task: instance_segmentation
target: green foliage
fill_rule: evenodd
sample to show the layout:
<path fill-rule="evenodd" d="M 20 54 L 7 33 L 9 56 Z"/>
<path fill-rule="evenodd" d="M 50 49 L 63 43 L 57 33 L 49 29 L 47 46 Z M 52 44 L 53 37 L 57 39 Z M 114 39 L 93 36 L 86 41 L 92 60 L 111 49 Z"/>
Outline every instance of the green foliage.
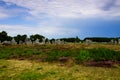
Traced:
<path fill-rule="evenodd" d="M 55 61 L 57 59 L 58 55 L 58 53 L 56 52 L 49 52 L 47 55 L 46 61 Z"/>
<path fill-rule="evenodd" d="M 81 51 L 77 54 L 75 59 L 77 60 L 77 63 L 80 63 L 84 61 L 88 61 L 90 59 L 90 55 L 89 51 L 85 50 L 79 50 Z"/>
<path fill-rule="evenodd" d="M 77 36 L 76 38 L 62 38 L 59 40 L 63 40 L 67 42 L 80 42 L 80 40 Z"/>
<path fill-rule="evenodd" d="M 46 38 L 44 36 L 37 34 L 33 35 L 31 35 L 30 38 L 32 41 L 36 41 L 34 40 L 39 39 L 40 41 L 41 42 L 42 42 L 42 38 Z"/>
<path fill-rule="evenodd" d="M 114 57 L 114 59 L 120 61 L 120 50 L 119 52 L 115 52 Z"/>
<path fill-rule="evenodd" d="M 86 61 L 92 60 L 93 61 L 109 61 L 107 60 L 116 61 L 120 61 L 120 51 L 116 51 L 104 48 L 100 48 L 84 49 L 79 49 L 81 48 L 75 49 L 71 49 L 73 48 L 67 49 L 63 49 L 56 46 L 47 46 L 49 45 L 40 46 L 36 45 L 32 47 L 25 45 L 23 46 L 18 46 L 14 47 L 14 46 L 9 47 L 9 46 L 0 47 L 1 51 L 0 49 L 0 59 L 18 58 L 22 57 L 21 58 L 37 59 L 42 59 L 49 62 L 57 61 L 59 58 L 64 57 L 69 57 L 73 59 L 75 59 L 76 62 L 79 63 Z"/>
<path fill-rule="evenodd" d="M 3 31 L 1 32 L 0 33 L 0 40 L 1 42 L 5 41 L 9 41 L 12 40 L 12 37 L 8 36 L 7 33 L 8 32 Z"/>
<path fill-rule="evenodd" d="M 19 44 L 19 41 L 25 42 L 25 40 L 27 37 L 27 35 L 23 34 L 25 35 L 18 35 L 14 37 L 16 42 Z"/>
<path fill-rule="evenodd" d="M 91 53 L 90 56 L 94 61 L 101 61 L 110 60 L 115 61 L 116 60 L 115 57 L 117 56 L 114 54 L 118 52 L 104 48 L 101 48 L 97 49 L 93 48 L 95 49 L 90 49 L 89 52 Z M 120 54 L 119 53 L 119 55 L 120 55 Z"/>
<path fill-rule="evenodd" d="M 109 42 L 113 39 L 115 38 L 113 38 L 101 37 L 94 37 L 88 38 L 90 37 L 86 38 L 85 37 L 84 41 L 87 39 L 91 40 L 95 42 Z"/>
<path fill-rule="evenodd" d="M 12 48 L 8 47 L 4 47 L 4 48 L 0 50 L 0 59 L 5 59 L 3 58 L 7 59 L 14 56 L 14 57 L 18 58 L 16 57 L 30 57 L 34 55 L 39 55 L 40 53 L 40 51 L 35 49 L 34 50 L 31 48 L 27 48 L 23 47 L 22 49 L 22 47 L 18 47 L 14 48 L 15 47 Z"/>
<path fill-rule="evenodd" d="M 59 51 L 54 50 L 56 51 L 52 51 L 48 53 L 47 52 L 47 56 L 46 61 L 57 61 L 59 59 L 57 58 L 64 57 L 72 57 L 73 52 L 72 54 L 72 52 L 68 50 L 69 51 L 65 51 L 57 50 Z"/>

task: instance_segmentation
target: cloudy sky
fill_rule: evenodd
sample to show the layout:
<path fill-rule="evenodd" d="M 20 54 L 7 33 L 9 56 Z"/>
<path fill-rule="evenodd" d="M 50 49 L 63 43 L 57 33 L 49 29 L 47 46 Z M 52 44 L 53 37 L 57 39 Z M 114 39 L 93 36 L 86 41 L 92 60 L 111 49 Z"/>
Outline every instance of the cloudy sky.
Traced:
<path fill-rule="evenodd" d="M 120 37 L 120 0 L 0 0 L 0 31 L 7 31 L 8 35 L 13 36 L 17 35 L 18 34 L 25 34 L 29 35 L 38 33 L 39 34 L 43 35 L 49 38 L 53 38 L 72 37 L 79 36 L 80 38 L 91 37 Z"/>

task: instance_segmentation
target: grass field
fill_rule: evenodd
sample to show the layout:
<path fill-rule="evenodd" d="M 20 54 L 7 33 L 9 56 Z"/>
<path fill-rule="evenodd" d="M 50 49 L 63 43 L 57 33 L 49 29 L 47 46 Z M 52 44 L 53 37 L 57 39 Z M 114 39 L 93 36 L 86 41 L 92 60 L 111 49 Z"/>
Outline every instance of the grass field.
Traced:
<path fill-rule="evenodd" d="M 89 61 L 97 61 L 95 62 L 104 61 L 120 61 L 120 45 L 116 45 L 98 44 L 93 44 L 89 45 L 83 44 L 67 44 L 63 45 L 28 45 L 30 46 L 24 45 L 20 45 L 6 46 L 0 45 L 0 80 L 120 80 L 120 66 L 117 64 L 113 64 L 113 66 L 108 68 L 109 67 L 102 67 L 88 66 L 84 66 L 82 63 Z M 69 59 L 68 60 L 64 62 L 58 61 L 60 60 L 58 59 L 63 57 L 67 57 Z"/>
<path fill-rule="evenodd" d="M 38 62 L 23 60 L 19 61 L 21 60 L 0 60 L 0 80 L 120 80 L 120 67 L 112 68 L 96 67 L 87 67 L 80 65 L 76 65 L 76 64 L 70 67 L 68 66 L 62 66 L 58 63 L 54 63 L 40 62 L 38 64 Z"/>
<path fill-rule="evenodd" d="M 59 61 L 59 58 L 64 57 L 65 57 L 69 58 L 73 60 L 77 63 L 81 63 L 85 61 L 109 61 L 107 60 L 114 61 L 119 61 L 120 59 L 120 53 L 119 48 L 118 50 L 119 45 L 115 45 L 118 47 L 114 47 L 114 44 L 112 48 L 110 44 L 109 46 L 107 45 L 98 45 L 100 44 L 93 45 L 77 44 L 69 44 L 67 45 L 33 45 L 29 46 L 25 45 L 7 46 L 1 46 L 0 49 L 1 49 L 0 52 L 0 59 L 24 59 L 37 60 L 46 61 L 50 62 Z"/>

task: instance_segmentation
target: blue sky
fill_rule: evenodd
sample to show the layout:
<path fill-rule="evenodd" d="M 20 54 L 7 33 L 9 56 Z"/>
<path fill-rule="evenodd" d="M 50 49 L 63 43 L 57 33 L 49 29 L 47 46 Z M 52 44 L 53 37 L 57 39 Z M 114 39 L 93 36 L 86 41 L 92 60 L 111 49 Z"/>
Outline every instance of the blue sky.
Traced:
<path fill-rule="evenodd" d="M 49 38 L 54 38 L 71 37 L 75 37 L 77 36 L 83 39 L 83 38 L 88 37 L 120 37 L 120 0 L 0 0 L 0 31 L 4 31 L 3 30 L 8 32 L 10 36 L 14 36 L 18 34 L 25 34 L 29 35 L 38 33 L 39 34 L 43 35 Z"/>

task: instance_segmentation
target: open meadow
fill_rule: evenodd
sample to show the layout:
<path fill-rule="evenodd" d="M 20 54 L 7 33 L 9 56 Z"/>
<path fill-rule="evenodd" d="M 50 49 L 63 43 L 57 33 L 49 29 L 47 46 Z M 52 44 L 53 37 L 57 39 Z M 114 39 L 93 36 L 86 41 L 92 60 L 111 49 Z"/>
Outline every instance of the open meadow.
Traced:
<path fill-rule="evenodd" d="M 120 0 L 0 0 L 0 80 L 120 80 Z"/>
<path fill-rule="evenodd" d="M 80 44 L 73 44 L 53 45 L 12 45 L 8 46 L 0 45 L 0 80 L 120 80 L 120 45 L 104 44 L 93 44 L 87 45 L 82 43 Z"/>

